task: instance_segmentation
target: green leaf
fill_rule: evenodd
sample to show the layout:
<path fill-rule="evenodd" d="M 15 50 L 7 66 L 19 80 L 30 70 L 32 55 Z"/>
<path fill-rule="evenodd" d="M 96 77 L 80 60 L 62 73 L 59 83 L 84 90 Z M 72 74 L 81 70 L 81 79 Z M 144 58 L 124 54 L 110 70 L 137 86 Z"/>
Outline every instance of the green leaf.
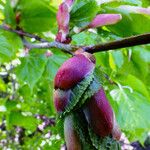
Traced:
<path fill-rule="evenodd" d="M 43 55 L 39 55 L 41 56 L 28 56 L 24 58 L 21 58 L 21 65 L 18 66 L 15 71 L 18 79 L 21 83 L 27 83 L 31 89 L 32 90 L 39 79 L 41 78 L 44 71 L 47 60 Z"/>
<path fill-rule="evenodd" d="M 20 126 L 26 129 L 33 131 L 35 131 L 37 127 L 37 119 L 31 116 L 25 116 L 23 115 L 19 112 L 12 111 L 9 115 L 7 119 L 8 123 L 8 127 L 11 128 L 13 126 Z"/>
<path fill-rule="evenodd" d="M 84 113 L 79 112 L 75 112 L 72 114 L 73 116 L 74 127 L 79 137 L 82 144 L 82 149 L 85 150 L 95 150 L 95 149 L 92 145 L 88 132 L 88 123 L 87 123 L 83 114 Z"/>
<path fill-rule="evenodd" d="M 98 35 L 94 33 L 90 32 L 82 32 L 78 34 L 75 34 L 73 37 L 73 42 L 72 40 L 73 44 L 78 45 L 88 45 L 99 44 L 101 41 L 101 37 Z"/>
<path fill-rule="evenodd" d="M 17 101 L 12 101 L 8 100 L 5 102 L 5 106 L 6 108 L 8 113 L 13 110 L 14 111 L 18 109 L 17 106 L 18 102 L 17 104 Z"/>
<path fill-rule="evenodd" d="M 80 82 L 72 89 L 71 96 L 70 100 L 66 108 L 65 109 L 65 110 L 62 114 L 62 116 L 64 116 L 75 108 L 75 107 L 84 93 L 85 91 L 91 83 L 91 82 L 94 78 L 93 71 L 92 73 L 88 75 Z"/>
<path fill-rule="evenodd" d="M 141 6 L 142 3 L 141 0 L 106 0 L 105 2 L 101 4 L 101 7 L 107 6 L 112 7 L 116 7 L 120 5 L 125 5 L 129 4 L 130 5 L 134 5 Z"/>
<path fill-rule="evenodd" d="M 6 85 L 2 79 L 0 77 L 0 92 L 6 92 Z"/>
<path fill-rule="evenodd" d="M 120 88 L 122 89 L 115 89 L 110 92 L 110 94 L 113 100 L 112 99 L 112 103 L 114 103 L 114 108 L 116 115 L 116 117 L 121 128 L 124 132 L 126 132 L 130 140 L 134 141 L 135 140 L 140 140 L 143 142 L 145 138 L 144 135 L 145 134 L 149 131 L 150 127 L 150 121 L 149 117 L 150 111 L 150 101 L 145 97 L 137 92 L 133 91 L 130 89 L 124 89 Z"/>
<path fill-rule="evenodd" d="M 15 34 L 7 32 L 1 32 L 0 30 L 0 62 L 7 62 L 15 58 L 16 56 L 16 54 L 20 47 L 21 49 L 22 47 L 21 39 Z"/>
<path fill-rule="evenodd" d="M 150 6 L 150 1 L 148 0 L 142 0 L 143 4 L 143 7 L 147 7 Z"/>
<path fill-rule="evenodd" d="M 5 19 L 5 23 L 10 25 L 11 27 L 15 27 L 16 26 L 15 15 L 15 14 L 11 5 L 11 1 L 10 0 L 6 0 L 5 8 L 4 11 Z"/>
<path fill-rule="evenodd" d="M 112 56 L 114 60 L 115 64 L 117 68 L 121 68 L 124 62 L 124 59 L 122 51 L 113 51 L 112 54 Z"/>
<path fill-rule="evenodd" d="M 123 74 L 125 75 L 116 76 L 116 81 L 124 85 L 124 86 L 128 86 L 132 88 L 134 90 L 140 93 L 149 99 L 150 99 L 150 96 L 146 86 L 145 85 L 142 81 L 142 80 L 139 79 L 133 75 L 129 74 L 127 75 Z"/>
<path fill-rule="evenodd" d="M 97 91 L 101 88 L 101 84 L 98 80 L 95 74 L 94 79 L 86 90 L 83 96 L 79 102 L 78 106 L 79 104 L 78 108 L 80 108 L 86 101 L 87 100 L 93 96 L 96 92 L 99 92 Z"/>
<path fill-rule="evenodd" d="M 121 150 L 121 146 L 120 146 L 119 142 L 118 142 L 112 138 L 108 136 L 104 138 L 101 138 L 95 134 L 93 130 L 89 127 L 88 128 L 89 133 L 93 146 L 98 150 L 109 150 L 107 149 L 112 150 Z"/>
<path fill-rule="evenodd" d="M 48 59 L 45 70 L 44 75 L 47 80 L 52 81 L 53 81 L 57 71 L 63 62 L 69 58 L 70 57 L 68 57 L 62 53 L 58 52 L 60 53 L 56 53 L 50 57 Z"/>
<path fill-rule="evenodd" d="M 141 46 L 137 47 L 134 49 L 135 48 L 129 49 L 132 51 L 130 51 L 131 53 L 127 55 L 129 56 L 124 57 L 124 63 L 120 69 L 118 70 L 118 74 L 127 74 L 125 75 L 131 74 L 135 76 L 145 83 L 146 82 L 145 80 L 148 74 L 149 69 L 148 62 L 147 64 L 145 57 L 143 60 L 143 56 L 141 54 L 141 47 L 139 47 Z"/>
<path fill-rule="evenodd" d="M 45 0 L 30 0 L 30 2 L 27 0 L 21 0 L 20 4 L 21 14 L 21 20 L 20 24 L 21 28 L 22 28 L 26 31 L 31 32 L 41 32 L 50 30 L 56 23 L 56 11 L 53 7 L 48 4 L 50 4 L 49 1 Z"/>
<path fill-rule="evenodd" d="M 132 49 L 137 53 L 139 53 L 139 54 L 142 59 L 143 60 L 148 63 L 150 63 L 150 49 L 149 51 L 148 47 L 143 47 L 145 46 L 141 47 L 136 47 Z"/>
<path fill-rule="evenodd" d="M 77 0 L 73 6 L 71 13 L 71 23 L 72 23 L 77 26 L 86 26 L 95 16 L 98 11 L 98 6 L 95 0 Z"/>
<path fill-rule="evenodd" d="M 124 8 L 119 6 L 120 7 L 111 7 L 108 5 L 103 8 L 103 11 L 106 13 L 120 13 L 122 16 L 122 20 L 118 23 L 114 25 L 108 26 L 107 27 L 108 29 L 116 34 L 120 35 L 121 36 L 130 36 L 134 34 L 140 34 L 148 32 L 150 32 L 150 27 L 149 29 L 150 23 L 150 17 L 148 14 L 136 13 L 138 12 L 134 11 L 134 8 L 130 10 Z M 144 23 L 144 27 L 143 29 L 143 25 Z"/>

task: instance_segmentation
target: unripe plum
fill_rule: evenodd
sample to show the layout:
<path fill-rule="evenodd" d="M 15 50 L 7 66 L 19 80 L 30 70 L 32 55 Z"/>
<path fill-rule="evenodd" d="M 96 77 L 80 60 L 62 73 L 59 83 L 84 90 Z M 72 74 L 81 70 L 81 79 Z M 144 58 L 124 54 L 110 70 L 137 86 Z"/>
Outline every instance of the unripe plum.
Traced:
<path fill-rule="evenodd" d="M 73 118 L 72 115 L 70 115 L 66 117 L 64 123 L 64 133 L 67 149 L 68 150 L 81 150 L 81 146 L 79 138 L 74 128 L 73 122 Z"/>
<path fill-rule="evenodd" d="M 69 59 L 65 62 L 64 63 L 59 69 L 55 77 L 55 86 L 56 90 L 58 88 L 63 90 L 67 90 L 72 88 L 81 81 L 90 73 L 94 70 L 95 65 L 88 56 L 87 56 L 83 54 L 78 54 L 73 57 Z"/>
<path fill-rule="evenodd" d="M 113 128 L 114 116 L 113 111 L 107 99 L 104 91 L 102 87 L 96 94 L 92 97 L 91 98 L 88 102 L 84 110 L 84 113 L 88 122 L 96 134 L 100 136 L 100 137 L 104 137 L 110 135 L 112 132 Z"/>

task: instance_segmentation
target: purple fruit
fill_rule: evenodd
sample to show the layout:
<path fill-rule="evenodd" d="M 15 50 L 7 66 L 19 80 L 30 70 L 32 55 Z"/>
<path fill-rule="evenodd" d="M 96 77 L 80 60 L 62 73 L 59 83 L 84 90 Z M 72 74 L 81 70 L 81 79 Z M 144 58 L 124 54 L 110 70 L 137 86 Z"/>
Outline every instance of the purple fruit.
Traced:
<path fill-rule="evenodd" d="M 64 63 L 59 69 L 55 77 L 55 86 L 56 90 L 58 88 L 63 90 L 67 90 L 72 88 L 86 77 L 86 75 L 87 75 L 92 72 L 95 66 L 95 65 L 88 56 L 84 55 L 84 53 L 82 54 L 78 54 L 73 57 L 69 59 L 65 62 Z"/>
<path fill-rule="evenodd" d="M 84 110 L 85 115 L 88 122 L 96 134 L 100 136 L 100 137 L 104 137 L 110 135 L 112 132 L 113 128 L 114 116 L 113 111 L 107 99 L 104 91 L 102 87 L 88 102 Z"/>
<path fill-rule="evenodd" d="M 81 150 L 81 146 L 79 138 L 73 126 L 73 117 L 70 115 L 66 117 L 64 123 L 64 133 L 67 149 L 68 150 Z"/>

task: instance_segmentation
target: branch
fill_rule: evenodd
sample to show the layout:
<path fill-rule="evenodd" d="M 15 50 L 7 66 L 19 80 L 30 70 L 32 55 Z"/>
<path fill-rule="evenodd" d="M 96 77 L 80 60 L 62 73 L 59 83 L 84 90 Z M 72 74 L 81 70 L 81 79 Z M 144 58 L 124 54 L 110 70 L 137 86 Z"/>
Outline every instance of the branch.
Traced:
<path fill-rule="evenodd" d="M 11 27 L 5 24 L 1 25 L 0 24 L 0 29 L 1 29 L 15 33 L 21 36 L 25 36 L 31 38 L 33 38 L 41 42 L 49 42 L 47 40 L 43 39 L 40 37 L 36 35 L 25 32 L 21 30 L 12 29 Z"/>
<path fill-rule="evenodd" d="M 104 51 L 114 50 L 116 49 L 128 47 L 137 46 L 137 45 L 150 44 L 150 33 L 145 33 L 147 34 L 136 35 L 138 36 L 133 36 L 118 40 L 111 42 L 99 44 L 100 45 L 90 46 L 84 47 L 84 49 L 86 52 L 93 53 Z"/>
<path fill-rule="evenodd" d="M 57 42 L 56 41 L 52 42 L 38 43 L 32 44 L 28 42 L 24 39 L 22 39 L 23 41 L 24 46 L 29 49 L 37 48 L 40 49 L 55 48 L 61 49 L 63 52 L 68 53 L 72 55 L 73 55 L 73 52 L 72 51 L 77 49 L 80 48 L 76 46 L 72 46 L 69 44 L 64 44 Z"/>
<path fill-rule="evenodd" d="M 19 35 L 25 36 L 27 37 L 34 38 L 37 40 L 42 42 L 43 43 L 39 43 L 33 44 L 26 41 L 23 41 L 24 45 L 25 46 L 30 49 L 37 48 L 43 49 L 48 48 L 56 48 L 60 49 L 65 52 L 70 54 L 73 55 L 72 51 L 73 52 L 80 48 L 83 48 L 85 52 L 93 53 L 105 51 L 113 50 L 121 48 L 129 47 L 146 44 L 150 44 L 150 33 L 143 34 L 129 37 L 114 41 L 91 46 L 74 46 L 69 44 L 65 44 L 58 42 L 54 41 L 49 43 L 47 40 L 43 39 L 40 37 L 39 36 L 24 32 L 20 30 L 19 31 L 12 28 L 6 25 L 0 25 L 0 28 L 8 31 L 16 33 Z"/>
<path fill-rule="evenodd" d="M 146 44 L 150 44 L 150 33 L 146 33 L 148 34 L 143 34 L 126 38 L 118 40 L 112 42 L 104 43 L 98 45 L 90 46 L 73 46 L 69 44 L 63 44 L 58 42 L 54 42 L 48 43 L 49 42 L 43 43 L 34 44 L 28 43 L 24 43 L 26 47 L 30 49 L 35 48 L 42 48 L 40 49 L 47 48 L 58 48 L 65 52 L 73 54 L 71 52 L 75 51 L 80 48 L 83 48 L 85 52 L 93 53 L 105 51 L 113 50 L 126 47 L 130 47 L 140 45 Z"/>

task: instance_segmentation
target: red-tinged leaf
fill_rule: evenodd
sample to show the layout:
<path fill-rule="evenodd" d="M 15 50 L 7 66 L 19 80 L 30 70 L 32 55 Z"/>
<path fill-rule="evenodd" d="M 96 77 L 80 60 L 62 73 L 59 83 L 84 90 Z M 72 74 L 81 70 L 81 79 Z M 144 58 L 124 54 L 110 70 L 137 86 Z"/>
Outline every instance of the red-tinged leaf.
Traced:
<path fill-rule="evenodd" d="M 146 8 L 135 6 L 123 5 L 118 8 L 120 8 L 130 12 L 142 14 L 150 15 L 150 8 Z"/>
<path fill-rule="evenodd" d="M 67 4 L 66 3 L 62 3 L 59 7 L 59 9 L 57 15 L 57 21 L 59 28 L 63 28 L 67 26 L 68 26 L 70 18 Z"/>
<path fill-rule="evenodd" d="M 58 33 L 56 37 L 56 41 L 61 42 L 67 41 L 66 40 L 66 38 L 69 32 L 69 26 L 70 16 L 68 7 L 66 3 L 62 3 L 59 7 L 59 9 L 57 15 L 58 31 Z"/>
<path fill-rule="evenodd" d="M 72 7 L 73 4 L 75 0 L 67 0 L 63 1 L 69 6 L 67 7 Z"/>
<path fill-rule="evenodd" d="M 119 14 L 100 14 L 98 15 L 97 15 L 89 25 L 89 28 L 95 28 L 107 25 L 115 24 L 121 20 L 122 18 L 123 17 Z"/>

